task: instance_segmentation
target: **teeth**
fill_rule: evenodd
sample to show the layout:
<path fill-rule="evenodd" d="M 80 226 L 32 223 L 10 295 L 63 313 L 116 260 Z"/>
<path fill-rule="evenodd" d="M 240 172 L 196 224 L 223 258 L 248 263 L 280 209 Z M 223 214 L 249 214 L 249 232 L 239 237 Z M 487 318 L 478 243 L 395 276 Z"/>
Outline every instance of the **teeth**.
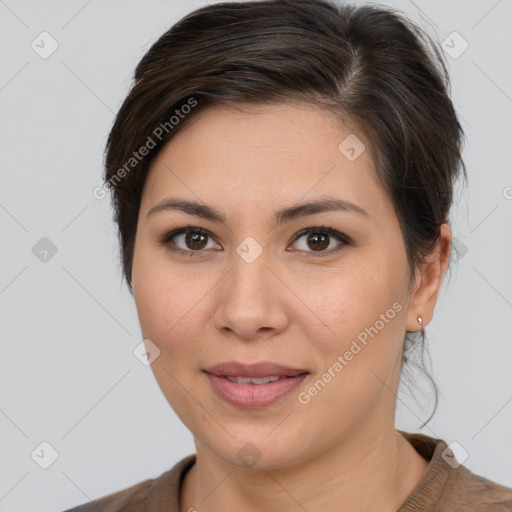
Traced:
<path fill-rule="evenodd" d="M 271 376 L 258 378 L 244 377 L 235 377 L 227 376 L 226 378 L 232 382 L 239 384 L 248 384 L 250 383 L 258 385 L 277 381 L 282 377 L 276 376 Z"/>

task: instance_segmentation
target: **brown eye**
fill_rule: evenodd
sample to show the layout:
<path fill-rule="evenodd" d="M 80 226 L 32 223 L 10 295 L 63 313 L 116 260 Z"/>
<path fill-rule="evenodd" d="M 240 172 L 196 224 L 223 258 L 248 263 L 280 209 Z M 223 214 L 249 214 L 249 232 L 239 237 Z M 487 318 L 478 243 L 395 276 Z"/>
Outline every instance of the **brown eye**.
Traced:
<path fill-rule="evenodd" d="M 307 257 L 320 257 L 332 254 L 341 250 L 352 243 L 351 238 L 331 228 L 323 227 L 309 228 L 302 231 L 295 236 L 294 243 L 295 244 L 304 238 L 305 242 L 297 249 Z M 182 228 L 176 229 L 164 235 L 158 242 L 167 247 L 172 251 L 181 254 L 189 256 L 200 256 L 207 252 L 208 246 L 208 242 L 212 242 L 217 250 L 222 249 L 214 240 L 208 231 L 192 226 L 188 226 Z"/>
<path fill-rule="evenodd" d="M 208 242 L 211 240 L 213 244 L 213 239 L 208 232 L 200 228 L 196 228 L 188 225 L 187 227 L 176 229 L 164 235 L 158 242 L 172 250 L 171 251 L 189 256 L 198 256 L 205 252 L 208 248 Z M 218 245 L 213 248 L 220 248 Z"/>
<path fill-rule="evenodd" d="M 185 236 L 185 243 L 187 247 L 193 250 L 199 250 L 205 248 L 205 242 L 208 236 L 201 233 L 193 232 L 188 232 Z"/>
<path fill-rule="evenodd" d="M 346 246 L 350 245 L 352 241 L 349 237 L 331 228 L 323 227 L 309 228 L 298 233 L 295 238 L 294 244 L 298 246 L 298 250 L 306 255 L 307 257 L 324 256 L 340 251 Z M 304 238 L 304 242 L 300 241 Z M 332 247 L 328 249 L 331 245 Z"/>
<path fill-rule="evenodd" d="M 322 233 L 310 233 L 307 238 L 307 243 L 310 244 L 310 247 L 315 250 L 322 250 L 326 249 L 329 245 L 329 240 L 330 236 L 326 234 Z"/>

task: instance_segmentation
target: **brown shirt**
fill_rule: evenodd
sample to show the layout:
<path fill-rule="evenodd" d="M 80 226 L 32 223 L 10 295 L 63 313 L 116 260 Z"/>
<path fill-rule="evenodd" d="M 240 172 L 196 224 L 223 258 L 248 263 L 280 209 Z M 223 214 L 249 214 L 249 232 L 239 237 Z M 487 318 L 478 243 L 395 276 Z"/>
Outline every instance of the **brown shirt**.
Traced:
<path fill-rule="evenodd" d="M 413 434 L 398 430 L 414 447 L 419 454 L 429 461 L 429 466 L 423 478 L 397 512 L 512 512 L 512 489 L 501 485 L 473 473 L 463 465 L 459 465 L 453 458 L 453 453 L 444 441 L 417 433 Z M 185 474 L 195 464 L 196 454 L 185 457 L 168 470 L 155 479 L 148 479 L 132 486 L 86 504 L 70 509 L 64 512 L 179 512 L 180 485 Z"/>

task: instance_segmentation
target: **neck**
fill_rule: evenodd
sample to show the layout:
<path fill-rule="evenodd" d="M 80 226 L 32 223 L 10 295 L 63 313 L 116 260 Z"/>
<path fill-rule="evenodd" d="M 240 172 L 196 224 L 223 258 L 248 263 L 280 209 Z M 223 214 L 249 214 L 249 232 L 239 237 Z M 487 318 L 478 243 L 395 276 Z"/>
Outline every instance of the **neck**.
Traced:
<path fill-rule="evenodd" d="M 428 462 L 420 456 L 408 442 L 391 426 L 382 426 L 371 432 L 361 428 L 333 446 L 329 446 L 321 453 L 285 468 L 270 471 L 241 468 L 222 460 L 196 439 L 197 462 L 186 475 L 182 485 L 180 500 L 180 512 L 196 509 L 202 512 L 218 512 L 230 509 L 247 511 L 274 510 L 323 510 L 324 512 L 346 510 L 362 512 L 378 510 L 382 512 L 396 512 L 423 477 L 428 467 Z"/>

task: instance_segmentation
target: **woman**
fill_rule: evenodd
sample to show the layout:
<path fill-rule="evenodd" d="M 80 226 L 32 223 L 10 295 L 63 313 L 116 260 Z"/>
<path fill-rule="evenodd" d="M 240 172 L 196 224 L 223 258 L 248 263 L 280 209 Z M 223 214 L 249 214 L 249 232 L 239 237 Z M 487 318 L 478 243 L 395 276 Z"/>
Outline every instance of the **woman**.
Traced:
<path fill-rule="evenodd" d="M 396 394 L 407 354 L 431 319 L 450 256 L 452 235 L 448 220 L 455 180 L 466 171 L 461 156 L 463 133 L 447 91 L 449 80 L 439 50 L 420 29 L 394 11 L 368 6 L 337 6 L 325 0 L 273 0 L 210 5 L 188 15 L 157 40 L 135 69 L 135 83 L 117 115 L 106 149 L 106 182 L 112 193 L 125 277 L 135 301 L 145 343 L 145 355 L 168 402 L 193 435 L 197 453 L 180 460 L 166 473 L 72 510 L 133 512 L 254 510 L 361 511 L 512 511 L 512 490 L 473 473 L 458 461 L 444 440 L 394 429 Z"/>

